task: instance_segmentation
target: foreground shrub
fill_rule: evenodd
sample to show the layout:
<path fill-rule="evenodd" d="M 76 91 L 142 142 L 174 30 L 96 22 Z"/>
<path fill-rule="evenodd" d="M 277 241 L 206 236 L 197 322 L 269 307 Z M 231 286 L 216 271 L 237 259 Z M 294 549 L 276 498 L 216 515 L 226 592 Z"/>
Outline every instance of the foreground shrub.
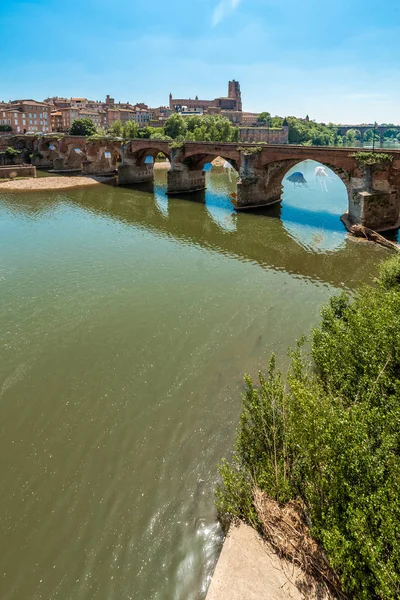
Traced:
<path fill-rule="evenodd" d="M 383 266 L 376 286 L 367 288 L 356 296 L 353 302 L 344 294 L 332 299 L 322 311 L 322 322 L 312 333 L 311 360 L 307 357 L 299 345 L 291 355 L 291 365 L 285 378 L 278 372 L 272 358 L 267 379 L 261 374 L 257 386 L 246 376 L 246 389 L 233 459 L 220 465 L 222 484 L 217 491 L 217 506 L 221 516 L 241 518 L 262 529 L 253 502 L 255 488 L 259 489 L 281 503 L 298 499 L 304 505 L 314 538 L 322 545 L 346 592 L 358 599 L 394 599 L 400 597 L 400 290 L 399 282 L 400 260 L 396 257 Z"/>

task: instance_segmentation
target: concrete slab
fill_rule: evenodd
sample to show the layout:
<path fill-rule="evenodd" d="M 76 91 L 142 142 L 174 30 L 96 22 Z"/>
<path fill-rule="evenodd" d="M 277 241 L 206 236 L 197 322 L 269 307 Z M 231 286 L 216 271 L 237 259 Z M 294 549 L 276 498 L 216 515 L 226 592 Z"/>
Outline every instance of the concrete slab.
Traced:
<path fill-rule="evenodd" d="M 206 600 L 329 600 L 332 596 L 318 586 L 314 581 L 310 581 L 302 570 L 291 563 L 279 558 L 268 544 L 262 540 L 255 530 L 244 524 L 237 526 L 231 526 L 221 552 L 207 595 Z"/>

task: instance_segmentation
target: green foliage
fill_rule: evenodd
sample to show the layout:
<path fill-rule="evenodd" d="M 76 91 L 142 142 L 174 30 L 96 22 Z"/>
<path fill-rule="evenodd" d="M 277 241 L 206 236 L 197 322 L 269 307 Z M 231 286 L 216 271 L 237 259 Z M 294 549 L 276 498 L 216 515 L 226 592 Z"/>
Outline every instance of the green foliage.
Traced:
<path fill-rule="evenodd" d="M 250 147 L 245 146 L 241 146 L 236 149 L 244 155 L 248 156 L 249 155 L 254 155 L 259 153 L 263 150 L 262 146 L 248 146 Z"/>
<path fill-rule="evenodd" d="M 273 116 L 270 124 L 272 129 L 273 128 L 279 129 L 283 126 L 286 119 L 282 119 L 284 118 L 277 116 Z"/>
<path fill-rule="evenodd" d="M 13 148 L 11 147 L 7 147 L 4 153 L 5 153 L 6 156 L 11 159 L 15 158 L 17 155 L 21 154 L 21 151 Z"/>
<path fill-rule="evenodd" d="M 174 139 L 184 137 L 187 130 L 187 125 L 183 116 L 175 112 L 175 114 L 170 115 L 166 121 L 164 128 L 164 134 Z"/>
<path fill-rule="evenodd" d="M 168 118 L 164 127 L 164 133 L 172 139 L 176 139 L 190 141 L 204 141 L 227 142 L 238 140 L 239 131 L 237 127 L 233 126 L 227 118 L 219 115 L 201 115 L 197 116 L 183 117 L 179 114 L 173 114 Z"/>
<path fill-rule="evenodd" d="M 374 129 L 368 129 L 364 134 L 364 141 L 369 142 L 367 141 L 372 141 L 374 140 L 379 142 L 380 140 L 380 136 L 379 131 L 375 131 Z"/>
<path fill-rule="evenodd" d="M 184 145 L 184 141 L 178 140 L 174 140 L 169 144 L 169 148 L 172 150 L 177 149 L 181 149 Z"/>
<path fill-rule="evenodd" d="M 394 600 L 400 597 L 400 537 L 397 532 L 400 519 L 400 331 L 400 257 L 395 257 L 382 266 L 377 284 L 358 293 L 352 303 L 346 293 L 334 298 L 323 308 L 321 324 L 312 333 L 311 362 L 299 347 L 291 353 L 291 366 L 285 378 L 276 369 L 272 359 L 267 379 L 260 375 L 258 387 L 247 377 L 241 418 L 232 463 L 221 462 L 220 471 L 223 483 L 216 492 L 219 514 L 242 518 L 257 526 L 257 517 L 252 501 L 252 489 L 255 484 L 280 502 L 300 497 L 304 503 L 312 526 L 312 534 L 323 546 L 332 566 L 340 576 L 344 590 L 360 600 L 380 599 Z"/>
<path fill-rule="evenodd" d="M 109 129 L 109 133 L 117 137 L 123 138 L 123 132 L 124 130 L 122 122 L 119 120 L 114 122 L 113 122 Z"/>
<path fill-rule="evenodd" d="M 83 136 L 91 136 L 96 134 L 96 127 L 92 120 L 88 118 L 81 118 L 83 119 L 78 119 L 73 122 L 69 132 L 70 135 Z"/>
<path fill-rule="evenodd" d="M 152 135 L 156 134 L 161 130 L 158 128 L 154 128 L 149 126 L 145 126 L 147 127 L 139 128 L 138 133 L 138 138 L 141 139 L 150 139 Z"/>
<path fill-rule="evenodd" d="M 272 121 L 272 118 L 270 113 L 265 111 L 265 112 L 260 113 L 257 120 L 260 123 L 267 125 L 267 124 L 271 125 Z"/>
<path fill-rule="evenodd" d="M 291 116 L 286 119 L 289 126 L 289 143 L 302 144 L 314 145 L 323 146 L 334 145 L 337 140 L 337 128 L 333 126 L 329 126 L 310 120 L 301 119 Z"/>
<path fill-rule="evenodd" d="M 160 128 L 156 130 L 158 131 L 153 131 L 155 132 L 151 134 L 150 139 L 155 140 L 170 141 L 173 139 L 166 135 L 165 135 L 162 128 Z"/>
<path fill-rule="evenodd" d="M 0 124 L 0 131 L 5 132 L 11 132 L 12 130 L 12 129 L 11 125 Z"/>
<path fill-rule="evenodd" d="M 350 157 L 355 158 L 357 162 L 361 165 L 367 165 L 371 166 L 376 165 L 383 165 L 391 163 L 393 160 L 393 155 L 384 153 L 376 152 L 357 152 L 349 155 Z"/>
<path fill-rule="evenodd" d="M 395 128 L 390 128 L 384 132 L 384 138 L 394 139 L 398 136 L 399 132 L 399 130 Z"/>
<path fill-rule="evenodd" d="M 397 257 L 393 257 L 382 264 L 380 268 L 379 280 L 378 281 L 380 285 L 386 289 L 397 288 L 397 286 L 400 286 L 400 265 L 399 261 Z"/>
<path fill-rule="evenodd" d="M 122 134 L 124 139 L 133 139 L 138 138 L 139 132 L 139 127 L 137 123 L 133 120 L 129 120 L 124 124 L 123 128 L 123 132 Z"/>
<path fill-rule="evenodd" d="M 361 138 L 360 130 L 359 132 L 357 129 L 350 129 L 346 132 L 345 136 L 347 140 L 348 141 L 350 142 L 359 141 Z"/>

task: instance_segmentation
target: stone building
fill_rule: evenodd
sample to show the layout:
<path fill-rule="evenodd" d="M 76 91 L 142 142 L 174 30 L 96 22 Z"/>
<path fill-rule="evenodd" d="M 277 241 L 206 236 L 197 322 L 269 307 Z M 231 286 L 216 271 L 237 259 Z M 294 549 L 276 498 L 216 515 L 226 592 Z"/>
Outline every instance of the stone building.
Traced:
<path fill-rule="evenodd" d="M 58 111 L 52 111 L 51 114 L 51 125 L 52 131 L 56 132 L 60 132 L 63 131 L 63 114 L 61 110 L 56 110 Z"/>
<path fill-rule="evenodd" d="M 39 132 L 48 133 L 51 131 L 51 106 L 46 103 L 38 102 L 32 99 L 18 100 L 12 101 L 3 107 L 0 111 L 0 124 L 8 125 L 12 127 L 13 133 Z"/>
<path fill-rule="evenodd" d="M 194 99 L 174 99 L 170 93 L 169 102 L 170 109 L 183 114 L 202 114 L 221 115 L 229 119 L 233 124 L 251 126 L 257 125 L 259 113 L 247 112 L 243 111 L 240 85 L 238 81 L 234 80 L 228 82 L 228 96 L 216 98 L 213 100 L 200 100 L 197 95 Z"/>
<path fill-rule="evenodd" d="M 256 127 L 254 126 L 239 126 L 239 138 L 241 142 L 255 143 L 259 142 L 269 144 L 288 144 L 289 140 L 289 128 L 287 122 L 284 121 L 282 128 L 272 128 L 261 126 Z"/>
<path fill-rule="evenodd" d="M 169 108 L 180 113 L 183 107 L 190 111 L 202 111 L 205 113 L 215 114 L 225 111 L 242 112 L 242 104 L 240 86 L 239 82 L 233 80 L 228 83 L 228 96 L 216 98 L 213 100 L 200 100 L 197 95 L 194 99 L 189 98 L 185 99 L 174 99 L 171 93 L 169 97 Z"/>

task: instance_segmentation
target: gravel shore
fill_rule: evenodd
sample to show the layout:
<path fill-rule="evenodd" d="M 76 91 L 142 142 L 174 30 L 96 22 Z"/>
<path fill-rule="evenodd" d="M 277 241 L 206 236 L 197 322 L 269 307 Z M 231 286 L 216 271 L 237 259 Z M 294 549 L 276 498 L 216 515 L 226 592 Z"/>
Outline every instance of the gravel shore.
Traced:
<path fill-rule="evenodd" d="M 109 177 L 69 176 L 56 176 L 52 177 L 46 177 L 19 179 L 12 181 L 0 182 L 0 191 L 4 189 L 10 191 L 26 191 L 45 190 L 66 189 L 74 187 L 89 186 L 111 181 Z"/>

